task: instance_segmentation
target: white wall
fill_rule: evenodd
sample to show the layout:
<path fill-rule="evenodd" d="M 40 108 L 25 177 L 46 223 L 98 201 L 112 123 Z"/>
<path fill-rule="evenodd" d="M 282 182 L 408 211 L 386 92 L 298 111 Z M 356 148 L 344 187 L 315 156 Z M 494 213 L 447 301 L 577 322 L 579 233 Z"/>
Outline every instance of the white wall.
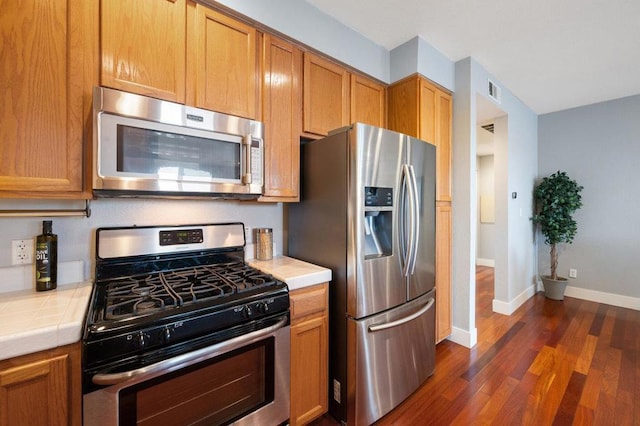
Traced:
<path fill-rule="evenodd" d="M 492 208 L 495 213 L 495 190 L 494 167 L 494 155 L 477 156 L 477 169 L 478 203 L 479 209 L 477 229 L 477 242 L 476 265 L 493 266 L 495 257 L 495 247 L 496 243 L 495 232 L 495 217 L 493 222 L 481 222 L 482 210 L 481 197 L 488 197 L 492 202 Z M 481 128 L 477 128 L 477 134 L 479 138 L 490 138 L 493 144 L 493 134 Z"/>
<path fill-rule="evenodd" d="M 495 161 L 497 242 L 496 247 L 496 298 L 493 310 L 509 313 L 534 291 L 535 267 L 535 255 L 532 226 L 529 220 L 532 210 L 532 189 L 537 173 L 537 115 L 502 86 L 502 101 L 499 107 L 508 115 L 496 123 L 494 138 L 496 143 Z M 475 161 L 476 149 L 477 96 L 487 97 L 487 81 L 489 77 L 497 84 L 502 85 L 471 57 L 455 63 L 455 76 L 453 150 L 453 263 L 454 328 L 473 342 L 476 336 L 475 319 L 475 279 L 477 196 Z M 517 198 L 511 199 L 511 192 L 517 192 Z"/>
<path fill-rule="evenodd" d="M 273 227 L 275 247 L 281 253 L 283 234 L 283 217 L 281 204 L 260 204 L 253 202 L 200 200 L 123 199 L 99 199 L 91 202 L 91 218 L 78 217 L 52 218 L 54 231 L 58 236 L 58 262 L 82 261 L 84 265 L 84 279 L 94 278 L 95 243 L 95 230 L 99 227 L 113 226 L 195 224 L 229 222 L 241 222 L 250 227 Z M 3 267 L 11 266 L 11 241 L 15 239 L 29 239 L 41 233 L 43 218 L 0 218 L 0 293 L 3 286 L 15 285 L 3 280 Z M 24 201 L 2 199 L 0 203 L 0 209 L 84 208 L 84 202 Z M 247 235 L 248 240 L 252 237 Z"/>
<path fill-rule="evenodd" d="M 338 21 L 306 2 L 298 0 L 261 0 L 257 1 L 235 0 L 208 0 L 212 3 L 220 3 L 273 29 L 305 44 L 386 83 L 390 82 L 389 70 L 390 58 L 389 51 L 366 38 L 359 33 L 345 26 Z"/>
<path fill-rule="evenodd" d="M 391 82 L 396 81 L 413 74 L 417 72 L 447 89 L 453 92 L 455 91 L 455 76 L 454 63 L 439 51 L 420 37 L 417 36 L 393 49 L 391 52 L 391 71 L 390 69 Z"/>
<path fill-rule="evenodd" d="M 638 186 L 640 179 L 640 94 L 620 99 L 547 114 L 539 116 L 539 176 L 546 176 L 558 170 L 564 171 L 585 188 L 582 192 L 583 206 L 575 215 L 578 225 L 578 231 L 573 244 L 564 246 L 560 254 L 558 270 L 560 275 L 568 276 L 568 268 L 575 268 L 578 272 L 577 279 L 570 279 L 569 285 L 577 292 L 576 296 L 588 298 L 595 293 L 597 301 L 640 309 L 640 287 L 638 283 L 637 263 L 640 258 L 640 201 Z M 544 236 L 539 236 L 539 274 L 549 275 L 549 248 L 544 243 Z M 604 297 L 613 297 L 608 303 Z"/>

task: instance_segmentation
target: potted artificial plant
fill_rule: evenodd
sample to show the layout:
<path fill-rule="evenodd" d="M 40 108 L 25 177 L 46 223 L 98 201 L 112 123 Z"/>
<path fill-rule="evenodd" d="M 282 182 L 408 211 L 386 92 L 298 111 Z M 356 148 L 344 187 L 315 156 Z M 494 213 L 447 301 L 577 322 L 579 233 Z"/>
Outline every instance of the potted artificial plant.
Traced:
<path fill-rule="evenodd" d="M 569 178 L 566 172 L 557 171 L 551 175 L 543 178 L 536 186 L 534 190 L 534 199 L 536 203 L 536 212 L 532 219 L 534 223 L 538 224 L 542 233 L 545 237 L 545 243 L 550 246 L 550 275 L 542 277 L 546 297 L 557 300 L 563 300 L 566 286 L 568 279 L 557 276 L 558 256 L 558 243 L 571 243 L 577 231 L 577 224 L 571 215 L 582 206 L 581 196 L 582 186 L 578 185 L 576 181 Z"/>

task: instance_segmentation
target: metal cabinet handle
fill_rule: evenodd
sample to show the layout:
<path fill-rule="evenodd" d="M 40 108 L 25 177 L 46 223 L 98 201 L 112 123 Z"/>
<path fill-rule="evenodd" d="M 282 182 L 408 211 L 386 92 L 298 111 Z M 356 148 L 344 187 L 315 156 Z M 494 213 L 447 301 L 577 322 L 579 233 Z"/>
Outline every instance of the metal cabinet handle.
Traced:
<path fill-rule="evenodd" d="M 391 328 L 402 325 L 415 319 L 422 315 L 432 307 L 435 302 L 435 298 L 430 298 L 426 305 L 418 311 L 412 314 L 405 317 L 388 323 L 372 325 L 368 327 L 369 332 L 375 332 Z"/>
<path fill-rule="evenodd" d="M 92 378 L 93 383 L 99 385 L 112 385 L 117 384 L 129 379 L 152 374 L 161 371 L 171 371 L 176 370 L 177 366 L 193 364 L 212 357 L 244 346 L 250 343 L 257 341 L 283 327 L 287 324 L 288 318 L 284 315 L 277 323 L 269 327 L 249 333 L 203 348 L 168 359 L 140 368 L 124 372 L 114 373 L 95 374 Z"/>

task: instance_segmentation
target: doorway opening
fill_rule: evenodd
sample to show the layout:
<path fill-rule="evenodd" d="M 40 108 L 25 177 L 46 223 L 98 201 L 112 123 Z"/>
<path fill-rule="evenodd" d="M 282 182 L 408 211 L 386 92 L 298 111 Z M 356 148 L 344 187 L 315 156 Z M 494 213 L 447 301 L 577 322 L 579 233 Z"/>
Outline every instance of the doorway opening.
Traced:
<path fill-rule="evenodd" d="M 506 196 L 508 172 L 507 167 L 507 130 L 508 116 L 497 105 L 478 93 L 476 99 L 476 180 L 476 195 L 477 215 L 475 236 L 476 270 L 476 326 L 481 334 L 482 317 L 493 313 L 493 302 L 502 292 L 506 293 L 507 282 L 500 277 L 506 277 L 506 264 L 499 259 L 506 259 L 507 241 L 507 201 Z"/>

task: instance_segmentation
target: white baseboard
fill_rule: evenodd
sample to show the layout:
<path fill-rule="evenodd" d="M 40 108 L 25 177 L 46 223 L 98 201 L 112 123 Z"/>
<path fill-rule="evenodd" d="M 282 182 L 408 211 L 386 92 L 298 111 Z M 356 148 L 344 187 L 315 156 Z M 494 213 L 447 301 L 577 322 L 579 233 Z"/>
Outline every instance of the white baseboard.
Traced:
<path fill-rule="evenodd" d="M 565 292 L 565 296 L 611 305 L 636 310 L 640 310 L 640 298 L 608 293 L 592 290 L 577 287 L 567 286 Z"/>
<path fill-rule="evenodd" d="M 478 266 L 482 266 L 495 267 L 495 260 L 493 259 L 489 259 L 477 258 L 476 261 L 476 265 Z"/>
<path fill-rule="evenodd" d="M 534 285 L 531 285 L 522 292 L 512 300 L 510 302 L 506 302 L 494 299 L 492 303 L 493 311 L 505 315 L 510 315 L 514 312 L 524 303 L 535 294 L 536 290 Z"/>
<path fill-rule="evenodd" d="M 464 330 L 456 327 L 452 327 L 452 331 L 451 335 L 446 339 L 466 347 L 471 348 L 477 344 L 477 328 L 475 328 L 471 331 Z"/>

